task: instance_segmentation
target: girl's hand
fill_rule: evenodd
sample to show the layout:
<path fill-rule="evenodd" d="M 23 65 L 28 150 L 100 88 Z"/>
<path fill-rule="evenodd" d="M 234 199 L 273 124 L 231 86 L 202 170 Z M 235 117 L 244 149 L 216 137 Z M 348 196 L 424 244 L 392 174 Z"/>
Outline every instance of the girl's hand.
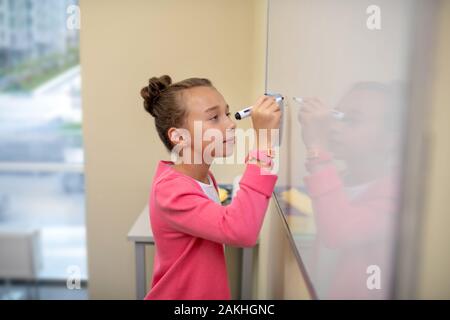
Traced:
<path fill-rule="evenodd" d="M 266 150 L 272 146 L 271 139 L 271 134 L 272 130 L 279 130 L 281 117 L 281 111 L 279 106 L 274 97 L 270 96 L 263 95 L 256 101 L 257 102 L 253 105 L 251 115 L 253 127 L 255 131 L 256 136 L 257 148 L 261 150 Z"/>
<path fill-rule="evenodd" d="M 330 116 L 331 109 L 326 106 L 319 98 L 304 98 L 298 115 L 298 119 L 301 124 L 302 134 L 302 138 L 307 149 L 308 148 L 327 148 L 327 143 L 329 134 L 330 122 L 331 117 Z"/>

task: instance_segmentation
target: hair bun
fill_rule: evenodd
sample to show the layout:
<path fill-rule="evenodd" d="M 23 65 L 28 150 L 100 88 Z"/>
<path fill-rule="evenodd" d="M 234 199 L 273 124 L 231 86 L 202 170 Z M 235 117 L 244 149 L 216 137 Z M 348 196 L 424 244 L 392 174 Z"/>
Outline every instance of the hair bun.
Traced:
<path fill-rule="evenodd" d="M 170 86 L 172 82 L 171 77 L 167 75 L 163 75 L 160 77 L 153 77 L 149 79 L 149 85 L 141 89 L 141 95 L 144 100 L 144 106 L 147 111 L 154 117 L 156 117 L 154 110 L 154 105 L 160 96 L 162 92 Z"/>

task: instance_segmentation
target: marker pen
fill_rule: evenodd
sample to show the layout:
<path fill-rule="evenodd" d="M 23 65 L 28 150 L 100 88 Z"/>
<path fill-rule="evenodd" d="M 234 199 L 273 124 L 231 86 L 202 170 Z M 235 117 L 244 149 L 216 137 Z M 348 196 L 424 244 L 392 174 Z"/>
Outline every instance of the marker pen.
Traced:
<path fill-rule="evenodd" d="M 243 119 L 251 115 L 251 111 L 253 107 L 251 106 L 246 108 L 245 108 L 240 111 L 239 111 L 235 113 L 235 117 L 238 121 L 239 120 Z M 277 103 L 283 100 L 285 98 L 281 96 L 277 96 L 275 100 L 276 100 Z"/>
<path fill-rule="evenodd" d="M 331 112 L 334 118 L 336 118 L 338 120 L 342 120 L 345 116 L 345 114 L 343 112 L 333 109 L 332 108 Z M 293 97 L 293 100 L 297 102 L 298 103 L 302 103 L 305 101 L 302 98 L 298 97 Z"/>

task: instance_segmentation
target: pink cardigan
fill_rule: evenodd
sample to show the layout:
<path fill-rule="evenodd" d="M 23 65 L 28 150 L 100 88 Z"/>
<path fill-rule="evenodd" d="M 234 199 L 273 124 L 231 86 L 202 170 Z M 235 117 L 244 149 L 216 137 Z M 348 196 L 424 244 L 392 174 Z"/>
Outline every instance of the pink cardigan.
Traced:
<path fill-rule="evenodd" d="M 248 164 L 239 183 L 240 187 L 231 204 L 222 206 L 209 199 L 195 180 L 171 168 L 172 161 L 160 161 L 154 178 L 150 195 L 150 219 L 155 241 L 155 256 L 151 289 L 144 299 L 231 299 L 224 252 L 224 244 L 242 247 L 250 247 L 255 245 L 260 231 L 267 207 L 277 179 L 275 174 L 262 175 L 259 167 L 253 164 Z M 209 173 L 217 190 L 217 184 L 213 175 Z"/>

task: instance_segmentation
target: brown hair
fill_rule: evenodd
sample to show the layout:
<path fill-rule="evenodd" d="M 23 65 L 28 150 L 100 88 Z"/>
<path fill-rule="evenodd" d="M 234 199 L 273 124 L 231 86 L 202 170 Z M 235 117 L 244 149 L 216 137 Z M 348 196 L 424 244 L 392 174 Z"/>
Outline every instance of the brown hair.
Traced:
<path fill-rule="evenodd" d="M 169 128 L 174 127 L 179 127 L 183 125 L 187 115 L 187 110 L 183 102 L 181 94 L 183 90 L 201 86 L 214 87 L 209 79 L 201 78 L 189 78 L 173 84 L 169 75 L 163 75 L 160 77 L 150 77 L 148 86 L 141 89 L 140 94 L 144 100 L 144 109 L 148 112 L 155 118 L 155 126 L 159 136 L 167 149 L 171 152 L 173 145 L 169 138 L 167 133 Z"/>

